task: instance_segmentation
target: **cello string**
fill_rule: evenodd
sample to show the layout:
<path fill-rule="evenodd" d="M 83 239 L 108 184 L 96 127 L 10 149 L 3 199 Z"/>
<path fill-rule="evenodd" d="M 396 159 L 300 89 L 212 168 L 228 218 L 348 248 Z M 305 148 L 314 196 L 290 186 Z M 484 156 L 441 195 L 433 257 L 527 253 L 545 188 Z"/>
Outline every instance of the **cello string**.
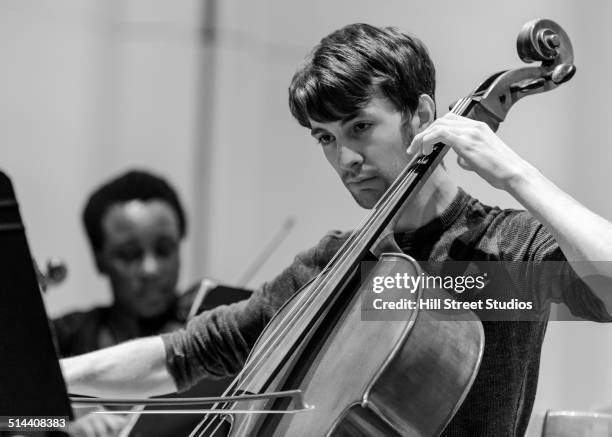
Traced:
<path fill-rule="evenodd" d="M 304 313 L 300 310 L 318 296 L 323 287 L 319 286 L 323 271 L 315 281 L 315 285 L 310 293 L 303 293 L 298 298 L 298 300 L 291 310 L 285 317 L 285 323 L 279 324 L 271 334 L 267 337 L 266 341 L 259 350 L 259 354 L 252 358 L 250 367 L 244 368 L 233 382 L 240 381 L 237 387 L 234 383 L 226 390 L 225 395 L 232 390 L 238 390 L 241 384 L 244 384 L 246 381 L 257 368 L 262 357 L 267 351 L 272 350 L 270 343 L 278 344 L 283 337 L 283 331 L 287 331 L 291 324 L 289 321 L 298 319 L 294 316 Z M 355 239 L 355 236 L 359 236 L 359 231 L 366 226 L 360 225 L 357 230 L 351 236 L 347 242 L 348 247 Z M 350 247 L 349 250 L 342 248 L 329 264 L 334 262 L 336 258 L 341 257 L 346 254 L 351 252 Z M 206 432 L 214 422 L 210 420 L 203 432 Z M 376 218 L 376 213 L 363 220 L 367 223 L 368 219 Z M 342 267 L 345 259 L 341 259 L 336 266 Z M 221 419 L 213 432 L 223 423 Z M 221 416 L 214 414 L 213 419 Z M 326 282 L 328 283 L 334 279 L 333 277 Z"/>
<path fill-rule="evenodd" d="M 301 308 L 310 301 L 312 301 L 316 295 L 320 292 L 321 288 L 314 287 L 314 290 L 307 295 L 309 296 L 305 296 L 300 300 L 298 300 L 296 304 L 293 308 L 296 308 L 292 313 L 299 312 Z M 464 99 L 456 104 L 452 111 L 453 112 L 457 113 L 458 110 L 462 110 L 463 108 L 468 102 Z M 273 334 L 279 334 L 278 332 L 274 332 L 267 338 L 272 339 L 276 339 L 281 337 Z M 256 367 L 258 364 L 257 362 L 260 356 L 255 356 L 253 360 L 252 366 Z M 355 233 L 359 234 L 358 230 L 361 230 L 361 224 L 354 233 L 349 237 L 349 241 L 355 234 Z M 289 313 L 286 317 L 287 320 L 291 320 L 292 316 L 293 318 L 295 314 Z M 281 330 L 286 330 L 285 327 L 289 324 L 284 324 L 284 326 L 280 326 L 275 329 L 278 331 L 280 327 Z M 264 352 L 269 345 L 264 344 L 260 350 Z M 351 251 L 342 251 L 343 247 L 338 253 L 348 253 Z M 373 214 L 371 218 L 374 219 L 376 218 L 376 214 Z M 401 185 L 398 185 L 398 189 L 402 189 Z M 330 263 L 334 262 L 334 259 L 331 260 Z M 241 383 L 245 380 L 241 379 Z M 260 353 L 261 356 L 264 353 Z M 231 390 L 231 386 L 230 388 L 227 390 Z M 319 276 L 317 280 L 321 277 Z M 409 173 L 407 176 L 411 174 Z M 382 209 L 381 212 L 382 214 Z M 367 217 L 366 220 L 367 222 Z M 239 377 L 240 379 L 240 374 Z M 248 374 L 247 377 L 248 379 Z"/>
<path fill-rule="evenodd" d="M 245 368 L 236 380 L 240 380 L 240 384 L 245 384 L 251 375 L 256 370 L 259 365 L 260 359 L 266 352 L 272 350 L 271 346 L 278 345 L 283 337 L 283 331 L 287 331 L 291 320 L 297 320 L 296 316 L 301 313 L 300 309 L 305 306 L 319 295 L 322 288 L 318 282 L 322 276 L 320 274 L 315 281 L 315 285 L 310 292 L 300 295 L 295 305 L 291 307 L 291 311 L 284 318 L 283 323 L 278 325 L 270 334 L 266 339 L 268 341 L 262 345 L 259 355 L 256 355 L 251 361 L 250 367 Z M 223 423 L 220 416 L 217 414 L 208 422 L 203 432 L 208 431 L 218 418 L 217 425 L 213 432 L 214 433 Z M 332 274 L 325 283 L 328 283 L 334 279 Z M 342 259 L 340 259 L 340 263 L 335 265 L 342 266 Z M 234 385 L 227 389 L 232 390 Z M 338 253 L 347 253 L 341 251 Z M 236 390 L 240 387 L 237 385 Z"/>
<path fill-rule="evenodd" d="M 360 231 L 371 223 L 367 223 L 368 220 L 372 221 L 372 218 L 375 222 L 377 218 L 376 214 L 366 218 L 363 222 L 351 236 L 345 245 L 349 245 L 353 243 L 352 238 L 359 235 Z M 335 263 L 337 258 L 350 252 L 350 247 L 349 250 L 344 250 L 346 247 L 342 247 L 338 252 L 332 259 L 328 265 Z M 314 291 L 306 295 L 301 296 L 302 299 L 311 297 L 319 291 L 316 287 L 313 287 Z M 461 108 L 466 103 L 462 98 L 455 107 Z M 299 299 L 294 307 L 295 311 L 293 312 L 300 312 L 297 303 L 300 303 Z M 386 214 L 386 211 L 378 209 L 377 214 Z M 289 313 L 286 317 L 287 320 L 291 320 Z M 399 192 L 405 187 L 399 186 Z M 320 274 L 319 277 L 316 282 L 320 279 Z M 342 263 L 342 260 L 338 261 Z M 410 164 L 407 165 L 410 166 Z"/>
<path fill-rule="evenodd" d="M 292 312 L 294 313 L 299 311 L 301 307 L 303 307 L 308 301 L 312 301 L 314 299 L 315 295 L 319 293 L 321 289 L 322 288 L 318 288 L 318 290 L 315 286 L 314 289 L 311 293 L 308 293 L 308 298 L 303 298 L 297 302 L 295 306 L 292 308 L 296 309 Z M 463 107 L 468 103 L 464 100 L 457 105 L 453 108 L 453 112 L 464 108 Z M 256 367 L 258 363 L 257 362 L 259 358 L 259 356 L 255 356 L 257 357 L 254 357 L 252 361 L 253 361 L 252 366 Z M 274 332 L 267 338 L 276 339 L 280 337 L 278 336 L 273 334 L 279 334 L 278 332 Z M 290 313 L 286 316 L 286 320 L 291 320 L 292 317 L 294 317 L 294 314 Z M 285 327 L 289 324 L 284 324 L 284 326 L 280 326 L 275 329 L 278 331 L 280 327 L 281 330 L 286 330 Z M 261 350 L 264 351 L 268 347 L 270 347 L 268 345 L 264 344 Z M 376 214 L 373 214 L 372 217 L 373 219 L 376 218 Z M 346 253 L 350 253 L 350 249 L 348 252 L 343 252 L 342 250 L 339 252 Z M 401 185 L 398 185 L 398 189 L 401 188 Z M 351 237 L 356 234 L 354 232 L 351 236 Z M 357 228 L 360 230 L 361 226 Z M 354 231 L 358 233 L 359 235 L 359 231 Z M 241 382 L 244 381 L 241 378 Z M 228 389 L 231 390 L 231 387 Z M 221 421 L 219 425 L 222 423 Z M 333 262 L 333 258 L 332 261 L 330 262 Z M 259 354 L 262 355 L 263 353 Z M 247 377 L 248 379 L 248 374 Z"/>
<path fill-rule="evenodd" d="M 267 350 L 272 350 L 269 344 L 271 342 L 278 342 L 282 337 L 283 333 L 277 330 L 287 330 L 287 325 L 279 326 L 275 328 L 275 329 L 258 350 L 258 355 L 256 355 L 250 360 L 249 365 L 253 367 L 257 367 L 259 361 L 261 361 L 260 356 L 264 354 Z M 238 374 L 230 385 L 222 395 L 228 395 L 228 392 L 234 390 L 233 395 L 235 395 L 240 388 L 240 383 L 242 383 L 252 375 L 256 368 L 249 368 L 245 367 Z M 286 317 L 288 319 L 295 318 L 295 314 L 299 313 L 298 304 L 302 298 L 313 298 L 310 292 L 308 296 L 300 295 L 295 307 L 293 307 Z M 213 420 L 228 410 L 223 409 L 218 413 L 211 412 L 206 414 L 202 421 L 206 421 L 208 415 L 212 415 Z M 314 284 L 321 280 L 325 272 L 323 271 L 317 275 L 313 281 Z M 205 429 L 201 432 L 207 431 L 209 427 L 213 423 L 209 423 Z M 211 409 L 213 409 L 222 403 L 214 404 Z M 221 422 L 213 432 L 223 423 Z M 367 219 L 367 216 L 363 221 L 364 223 Z M 245 371 L 249 375 L 244 375 Z M 234 387 L 237 383 L 239 386 Z M 200 426 L 204 424 L 201 422 Z"/>
<path fill-rule="evenodd" d="M 310 303 L 316 295 L 320 290 L 320 284 L 315 287 L 311 287 L 314 289 L 310 293 L 300 296 L 301 300 L 307 299 L 307 302 L 302 302 L 298 298 L 294 307 L 294 312 L 302 313 L 300 306 L 306 303 Z M 455 111 L 462 110 L 464 106 L 468 103 L 465 99 L 460 100 L 453 109 Z M 364 226 L 360 225 L 357 229 L 351 236 L 359 235 L 359 231 L 360 232 Z M 291 321 L 295 322 L 296 321 L 291 319 L 292 313 L 288 313 L 285 317 L 287 321 Z M 343 251 L 342 249 L 337 253 L 344 255 L 351 252 L 349 251 Z M 378 214 L 386 214 L 387 212 L 383 210 L 379 210 Z M 330 262 L 330 265 L 336 261 L 334 256 Z M 275 329 L 283 329 L 283 326 L 278 325 L 280 326 Z M 251 362 L 255 362 L 257 358 L 255 356 Z M 402 191 L 403 186 L 399 186 L 399 191 Z M 376 221 L 377 216 L 373 216 L 374 221 Z M 353 243 L 350 239 L 347 243 Z M 339 263 L 343 263 L 343 260 L 340 260 Z M 269 338 L 276 338 L 274 335 Z M 264 345 L 262 345 L 262 350 L 264 350 Z M 322 276 L 320 274 L 317 280 Z M 278 335 L 278 332 L 272 332 Z M 366 223 L 366 226 L 370 224 L 371 223 Z M 366 218 L 366 222 L 369 220 Z M 373 217 L 368 217 L 371 219 Z"/>
<path fill-rule="evenodd" d="M 258 351 L 260 353 L 251 359 L 250 368 L 244 368 L 226 391 L 225 395 L 232 390 L 236 393 L 239 386 L 245 382 L 256 370 L 262 355 L 276 346 L 284 336 L 282 334 L 297 320 L 296 313 L 300 316 L 305 313 L 302 309 L 310 304 L 321 292 L 325 286 L 321 286 L 322 271 L 315 279 L 316 287 L 306 296 L 299 296 L 295 304 L 285 318 L 285 323 L 279 324 L 266 340 L 266 341 Z M 374 213 L 367 216 L 352 234 L 344 245 L 330 261 L 328 265 L 338 262 L 339 266 L 334 270 L 341 270 L 353 250 L 349 247 L 345 248 L 344 246 L 355 246 L 366 237 L 362 235 L 368 232 L 367 228 L 378 221 L 379 216 L 388 214 L 388 207 L 402 193 L 405 186 L 415 174 L 411 161 L 407 165 L 408 170 L 405 175 L 399 177 L 397 187 L 395 182 L 374 208 Z M 456 114 L 461 113 L 470 102 L 470 98 L 463 98 L 456 103 L 451 111 Z M 422 155 L 416 157 L 415 161 L 419 161 L 423 164 L 427 164 L 428 158 Z M 216 417 L 220 417 L 220 413 L 211 413 Z M 241 381 L 237 387 L 233 388 L 237 381 Z M 214 431 L 222 424 L 222 419 Z M 377 208 L 381 202 L 383 207 Z M 223 412 L 231 411 L 223 408 Z M 204 431 L 206 431 L 212 423 L 210 423 Z M 337 257 L 344 258 L 337 261 Z M 333 280 L 333 278 L 326 282 L 328 283 Z M 268 343 L 277 343 L 271 345 Z M 243 375 L 246 371 L 247 375 Z"/>

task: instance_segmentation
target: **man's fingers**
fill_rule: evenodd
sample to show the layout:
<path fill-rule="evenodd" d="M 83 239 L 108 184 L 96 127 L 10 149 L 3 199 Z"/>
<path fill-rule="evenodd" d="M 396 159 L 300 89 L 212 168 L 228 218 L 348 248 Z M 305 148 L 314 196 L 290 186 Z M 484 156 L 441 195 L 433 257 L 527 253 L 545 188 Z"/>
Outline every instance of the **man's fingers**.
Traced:
<path fill-rule="evenodd" d="M 472 170 L 472 169 L 468 162 L 462 157 L 461 156 L 457 156 L 457 162 L 460 167 L 466 170 Z"/>
<path fill-rule="evenodd" d="M 448 145 L 452 147 L 457 143 L 459 138 L 458 133 L 451 129 L 440 126 L 437 126 L 429 131 L 425 131 L 423 136 L 421 149 L 423 154 L 430 154 L 436 144 L 440 143 Z"/>
<path fill-rule="evenodd" d="M 124 426 L 126 426 L 129 421 L 129 420 L 128 416 L 120 415 L 116 414 L 112 414 L 107 416 L 107 425 L 109 425 L 113 431 L 117 432 L 121 430 Z"/>
<path fill-rule="evenodd" d="M 106 422 L 103 418 L 99 417 L 99 418 L 94 416 L 94 420 L 91 421 L 91 424 L 94 430 L 94 436 L 97 437 L 106 437 L 110 435 L 112 435 L 111 432 L 110 428 L 108 427 Z"/>
<path fill-rule="evenodd" d="M 127 424 L 129 419 L 125 416 L 110 413 L 100 414 L 93 413 L 79 419 L 72 424 L 68 431 L 72 437 L 116 437 Z"/>
<path fill-rule="evenodd" d="M 122 428 L 126 425 L 128 421 L 127 417 L 115 414 L 105 414 L 101 415 L 97 415 L 100 417 L 99 422 L 100 428 L 103 428 L 104 436 L 114 436 L 118 435 Z"/>
<path fill-rule="evenodd" d="M 450 113 L 437 120 L 423 131 L 415 135 L 411 144 L 407 150 L 407 154 L 421 155 L 419 154 L 427 155 L 431 153 L 436 144 L 441 143 L 448 145 L 454 148 L 456 152 L 459 152 L 458 148 L 462 148 L 464 144 L 470 136 L 474 129 L 475 121 Z"/>
<path fill-rule="evenodd" d="M 422 137 L 423 133 L 422 132 L 414 136 L 411 142 L 406 151 L 407 155 L 418 155 L 421 153 Z"/>
<path fill-rule="evenodd" d="M 424 155 L 430 155 L 433 150 L 434 143 L 432 142 L 431 138 L 426 135 L 425 135 L 423 139 L 422 145 L 421 148 L 421 153 Z"/>
<path fill-rule="evenodd" d="M 414 137 L 412 142 L 407 151 L 408 154 L 417 155 L 429 155 L 433 150 L 433 146 L 439 142 L 440 130 L 435 128 L 431 127 L 421 132 Z"/>

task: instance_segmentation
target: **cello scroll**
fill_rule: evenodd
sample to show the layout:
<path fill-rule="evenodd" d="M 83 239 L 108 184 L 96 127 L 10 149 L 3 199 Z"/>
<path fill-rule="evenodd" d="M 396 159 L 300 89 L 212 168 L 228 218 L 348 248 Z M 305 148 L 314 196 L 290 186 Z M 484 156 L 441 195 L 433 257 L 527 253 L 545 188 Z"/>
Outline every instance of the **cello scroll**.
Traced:
<path fill-rule="evenodd" d="M 517 39 L 517 49 L 520 59 L 527 63 L 541 61 L 540 66 L 531 66 L 499 72 L 492 75 L 476 87 L 469 98 L 475 103 L 467 117 L 485 122 L 495 131 L 506 116 L 512 106 L 523 97 L 552 90 L 572 78 L 576 70 L 573 60 L 573 49 L 569 38 L 565 31 L 554 21 L 547 19 L 540 19 L 527 22 L 521 30 Z"/>

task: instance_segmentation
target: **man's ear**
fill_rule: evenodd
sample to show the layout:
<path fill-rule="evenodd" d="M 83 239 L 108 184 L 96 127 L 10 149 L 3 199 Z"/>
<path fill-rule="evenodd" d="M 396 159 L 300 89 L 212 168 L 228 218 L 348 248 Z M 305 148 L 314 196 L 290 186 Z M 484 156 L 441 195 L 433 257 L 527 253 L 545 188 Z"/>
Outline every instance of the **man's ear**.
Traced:
<path fill-rule="evenodd" d="M 433 100 L 428 94 L 421 94 L 419 97 L 419 101 L 418 106 L 411 119 L 410 122 L 412 130 L 415 134 L 419 133 L 430 125 L 435 119 L 436 108 Z"/>
<path fill-rule="evenodd" d="M 100 274 L 106 274 L 106 264 L 103 256 L 101 252 L 97 250 L 94 254 L 95 262 L 97 269 Z"/>

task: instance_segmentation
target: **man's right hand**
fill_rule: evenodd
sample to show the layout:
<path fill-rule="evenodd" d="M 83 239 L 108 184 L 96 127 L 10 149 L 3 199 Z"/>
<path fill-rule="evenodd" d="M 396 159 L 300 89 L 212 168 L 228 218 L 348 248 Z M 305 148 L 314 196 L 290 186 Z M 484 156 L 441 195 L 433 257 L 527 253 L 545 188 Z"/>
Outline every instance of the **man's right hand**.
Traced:
<path fill-rule="evenodd" d="M 165 360 L 165 348 L 160 336 L 141 338 L 82 355 L 59 360 L 69 393 L 74 394 L 101 397 L 143 398 L 177 392 L 177 388 L 166 367 Z"/>
<path fill-rule="evenodd" d="M 110 413 L 90 413 L 70 423 L 68 427 L 62 431 L 67 433 L 72 437 L 117 437 L 122 430 L 129 422 L 129 417 L 118 414 L 114 414 Z"/>

